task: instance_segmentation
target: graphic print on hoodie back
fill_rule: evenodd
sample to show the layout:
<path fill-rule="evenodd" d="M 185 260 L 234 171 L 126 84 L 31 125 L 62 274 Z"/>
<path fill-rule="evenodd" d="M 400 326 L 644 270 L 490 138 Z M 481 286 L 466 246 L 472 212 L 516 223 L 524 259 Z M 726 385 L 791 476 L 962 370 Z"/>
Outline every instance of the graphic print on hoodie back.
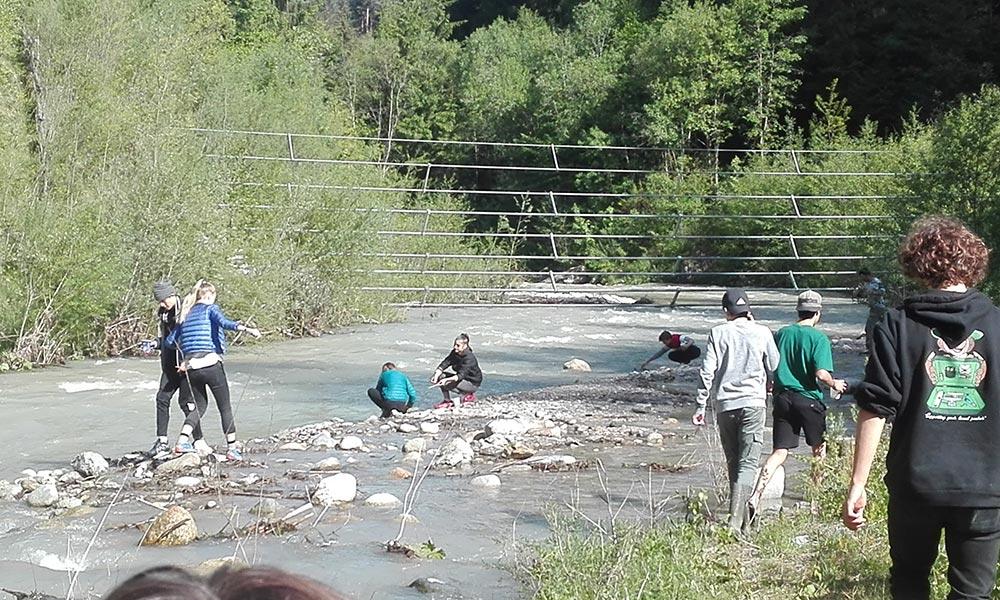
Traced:
<path fill-rule="evenodd" d="M 935 506 L 1000 507 L 1000 369 L 990 367 L 1000 363 L 1000 310 L 982 293 L 972 289 L 965 293 L 934 291 L 907 298 L 902 308 L 890 311 L 873 330 L 872 353 L 864 378 L 855 395 L 859 407 L 893 421 L 885 480 L 889 489 Z"/>

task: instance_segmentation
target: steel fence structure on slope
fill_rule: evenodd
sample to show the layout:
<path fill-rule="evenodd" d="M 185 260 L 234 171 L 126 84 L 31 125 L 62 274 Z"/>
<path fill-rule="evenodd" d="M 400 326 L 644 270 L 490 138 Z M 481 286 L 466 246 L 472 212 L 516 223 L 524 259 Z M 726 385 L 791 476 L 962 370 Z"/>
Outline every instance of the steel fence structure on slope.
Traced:
<path fill-rule="evenodd" d="M 630 177 L 679 173 L 668 169 L 618 168 L 568 164 L 559 157 L 563 150 L 635 153 L 705 153 L 706 149 L 678 149 L 625 146 L 597 146 L 454 140 L 426 140 L 199 128 L 190 131 L 204 137 L 206 157 L 234 164 L 277 163 L 313 168 L 373 167 L 385 170 L 406 170 L 417 185 L 334 185 L 303 180 L 270 182 L 248 177 L 229 182 L 235 186 L 266 189 L 291 197 L 294 193 L 397 194 L 410 200 L 405 207 L 330 207 L 321 210 L 393 215 L 417 219 L 411 228 L 379 228 L 370 232 L 378 241 L 374 246 L 392 248 L 392 238 L 409 238 L 511 241 L 505 252 L 430 252 L 372 251 L 364 254 L 378 264 L 366 272 L 385 278 L 362 289 L 395 296 L 393 304 L 422 305 L 505 304 L 524 292 L 519 282 L 545 280 L 550 294 L 580 294 L 581 286 L 567 282 L 594 278 L 656 282 L 617 289 L 623 293 L 671 293 L 674 301 L 686 290 L 707 290 L 725 281 L 768 282 L 767 289 L 776 289 L 775 277 L 783 278 L 786 289 L 848 290 L 852 285 L 807 286 L 808 280 L 848 280 L 865 261 L 887 259 L 885 255 L 851 251 L 852 242 L 896 239 L 885 227 L 890 216 L 856 211 L 817 213 L 804 210 L 802 205 L 815 201 L 834 202 L 838 208 L 856 202 L 906 202 L 906 195 L 874 194 L 699 194 L 601 191 L 595 192 L 559 189 L 483 189 L 433 185 L 439 173 L 460 170 Z M 460 146 L 543 149 L 549 151 L 551 164 L 458 163 L 388 159 L 356 159 L 303 152 L 301 140 L 331 142 Z M 780 242 L 788 249 L 786 254 L 737 253 L 676 255 L 589 253 L 568 252 L 561 244 L 583 240 L 620 242 L 682 240 L 710 247 L 716 242 Z M 822 178 L 871 178 L 908 177 L 914 174 L 888 171 L 818 171 L 801 169 L 801 158 L 822 155 L 875 155 L 872 150 L 756 149 L 718 149 L 711 152 L 733 155 L 787 156 L 791 164 L 788 170 L 722 170 L 700 171 L 713 177 Z M 578 211 L 560 205 L 566 200 L 675 199 L 721 202 L 754 202 L 771 207 L 761 214 Z M 568 233 L 550 224 L 568 220 L 575 222 L 606 220 L 674 223 L 675 233 L 610 234 Z M 434 196 L 476 198 L 487 196 L 516 198 L 526 207 L 535 199 L 547 208 L 495 210 L 411 206 Z M 437 218 L 500 218 L 518 223 L 514 231 L 489 230 L 473 231 L 435 228 Z M 869 232 L 856 235 L 795 233 L 796 224 L 820 222 L 862 223 Z M 681 233 L 685 224 L 708 221 L 741 223 L 746 233 L 725 235 Z M 455 282 L 448 285 L 393 284 L 393 276 L 446 278 Z M 234 205 L 220 202 L 220 207 L 267 211 L 281 208 L 283 198 L 274 201 Z M 280 141 L 281 153 L 275 144 L 256 144 L 252 151 L 233 152 L 228 148 L 240 139 Z M 669 269 L 588 268 L 595 260 L 616 265 L 672 265 Z M 808 253 L 803 247 L 815 242 L 836 242 L 841 253 Z M 756 232 L 761 223 L 781 223 L 788 232 L 780 234 Z M 521 230 L 525 220 L 548 220 L 549 230 Z M 536 241 L 530 253 L 517 252 L 518 243 Z M 495 277 L 511 278 L 509 284 L 497 285 Z M 298 228 L 295 233 L 320 233 L 311 228 Z M 825 268 L 814 268 L 817 261 L 827 264 Z M 589 288 L 583 293 L 597 293 L 599 288 Z"/>

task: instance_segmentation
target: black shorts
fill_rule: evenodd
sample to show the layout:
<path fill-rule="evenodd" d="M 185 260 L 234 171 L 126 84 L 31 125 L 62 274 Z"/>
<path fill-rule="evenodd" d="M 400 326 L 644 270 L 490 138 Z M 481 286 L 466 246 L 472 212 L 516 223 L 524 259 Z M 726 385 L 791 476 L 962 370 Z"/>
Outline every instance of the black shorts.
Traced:
<path fill-rule="evenodd" d="M 680 348 L 672 350 L 667 354 L 668 359 L 675 362 L 683 364 L 687 364 L 701 355 L 701 351 L 699 347 L 693 345 L 681 350 Z"/>
<path fill-rule="evenodd" d="M 791 390 L 784 390 L 775 395 L 773 402 L 773 449 L 790 449 L 798 447 L 799 443 L 800 432 L 804 432 L 807 444 L 811 447 L 817 447 L 823 443 L 826 429 L 826 422 L 825 418 L 826 408 L 821 401 L 812 399 Z"/>

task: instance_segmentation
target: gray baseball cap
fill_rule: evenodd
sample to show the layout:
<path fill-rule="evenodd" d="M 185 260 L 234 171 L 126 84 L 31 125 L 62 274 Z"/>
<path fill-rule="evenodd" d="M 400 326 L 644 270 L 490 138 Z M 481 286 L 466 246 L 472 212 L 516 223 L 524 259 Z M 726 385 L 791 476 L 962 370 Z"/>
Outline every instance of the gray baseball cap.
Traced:
<path fill-rule="evenodd" d="M 799 294 L 797 301 L 797 310 L 802 311 L 817 312 L 821 310 L 822 306 L 822 296 L 817 292 L 811 290 L 807 290 Z"/>

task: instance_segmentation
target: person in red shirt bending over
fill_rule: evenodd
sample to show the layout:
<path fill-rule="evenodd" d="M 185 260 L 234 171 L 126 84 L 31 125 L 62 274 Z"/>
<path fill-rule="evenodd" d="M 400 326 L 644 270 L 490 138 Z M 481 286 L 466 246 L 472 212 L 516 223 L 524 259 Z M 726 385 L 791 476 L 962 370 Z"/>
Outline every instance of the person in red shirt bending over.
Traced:
<path fill-rule="evenodd" d="M 669 331 L 662 331 L 659 337 L 659 341 L 664 345 L 660 350 L 639 366 L 639 371 L 645 370 L 650 363 L 667 353 L 668 359 L 681 364 L 687 364 L 701 355 L 701 349 L 694 345 L 694 341 L 690 336 L 684 335 L 674 334 Z"/>

